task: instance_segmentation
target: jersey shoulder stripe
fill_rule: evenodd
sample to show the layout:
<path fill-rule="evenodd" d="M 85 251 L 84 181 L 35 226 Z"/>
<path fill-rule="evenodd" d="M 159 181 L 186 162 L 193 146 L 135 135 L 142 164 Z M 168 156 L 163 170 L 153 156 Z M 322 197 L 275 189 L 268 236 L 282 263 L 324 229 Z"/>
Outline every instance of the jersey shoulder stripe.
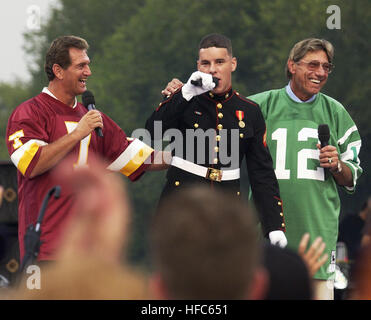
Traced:
<path fill-rule="evenodd" d="M 341 145 L 345 143 L 345 142 L 353 132 L 358 131 L 357 127 L 355 125 L 353 126 L 346 131 L 343 137 L 341 137 L 338 141 L 338 145 Z"/>

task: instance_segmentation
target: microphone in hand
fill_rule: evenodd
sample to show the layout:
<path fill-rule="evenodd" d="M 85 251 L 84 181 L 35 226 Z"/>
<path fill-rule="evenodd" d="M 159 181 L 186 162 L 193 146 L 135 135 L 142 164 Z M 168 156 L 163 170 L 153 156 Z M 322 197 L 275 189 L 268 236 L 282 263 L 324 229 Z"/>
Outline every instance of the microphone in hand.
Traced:
<path fill-rule="evenodd" d="M 323 148 L 329 145 L 330 133 L 329 128 L 327 124 L 320 124 L 318 127 L 318 138 L 320 142 L 320 147 Z M 328 176 L 328 171 L 329 170 L 325 169 L 325 176 L 326 180 Z"/>
<path fill-rule="evenodd" d="M 329 145 L 330 133 L 329 128 L 327 124 L 320 124 L 318 127 L 318 137 L 321 144 L 321 148 L 325 147 L 325 146 Z"/>
<path fill-rule="evenodd" d="M 182 87 L 182 94 L 184 98 L 188 101 L 189 101 L 195 96 L 197 96 L 211 90 L 216 87 L 215 78 L 213 79 L 212 75 L 207 73 L 204 73 L 200 71 L 197 71 L 192 73 L 186 84 Z"/>
<path fill-rule="evenodd" d="M 202 87 L 202 78 L 198 78 L 197 80 L 191 80 L 191 85 L 192 83 L 195 87 L 196 86 Z M 219 79 L 215 77 L 212 77 L 213 82 L 215 83 L 215 87 L 217 87 L 219 82 Z"/>
<path fill-rule="evenodd" d="M 82 94 L 82 100 L 83 104 L 89 111 L 92 110 L 96 110 L 95 104 L 95 100 L 94 96 L 91 91 L 87 90 Z M 101 128 L 100 127 L 96 127 L 95 130 L 97 134 L 99 137 L 103 137 L 103 133 Z"/>

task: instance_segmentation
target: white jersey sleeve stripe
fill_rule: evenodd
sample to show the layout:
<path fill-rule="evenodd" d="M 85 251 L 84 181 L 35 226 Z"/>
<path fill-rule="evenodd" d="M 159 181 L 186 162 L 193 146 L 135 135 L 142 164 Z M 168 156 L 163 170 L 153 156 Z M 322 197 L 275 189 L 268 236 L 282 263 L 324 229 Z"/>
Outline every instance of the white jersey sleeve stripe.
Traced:
<path fill-rule="evenodd" d="M 360 151 L 361 145 L 361 140 L 357 140 L 347 145 L 347 150 L 344 152 L 340 154 L 340 159 L 343 161 L 352 161 L 359 165 L 360 163 L 360 161 L 358 155 Z"/>
<path fill-rule="evenodd" d="M 349 137 L 352 133 L 358 130 L 356 126 L 355 125 L 353 126 L 349 129 L 346 132 L 343 137 L 342 137 L 338 140 L 338 144 L 339 146 L 345 143 L 345 142 Z"/>
<path fill-rule="evenodd" d="M 343 153 L 340 154 L 340 159 L 351 169 L 353 178 L 353 186 L 351 187 L 344 186 L 347 191 L 352 192 L 355 190 L 356 183 L 358 178 L 362 172 L 362 170 L 359 165 L 360 165 L 360 160 L 358 156 L 361 146 L 361 140 L 357 140 L 357 141 L 352 142 L 347 145 L 347 150 Z"/>
<path fill-rule="evenodd" d="M 349 192 L 353 192 L 355 189 L 356 183 L 358 178 L 358 174 L 357 174 L 359 171 L 358 167 L 353 164 L 352 162 L 348 161 L 344 161 L 345 164 L 350 168 L 353 173 L 353 186 L 351 187 L 344 186 Z"/>

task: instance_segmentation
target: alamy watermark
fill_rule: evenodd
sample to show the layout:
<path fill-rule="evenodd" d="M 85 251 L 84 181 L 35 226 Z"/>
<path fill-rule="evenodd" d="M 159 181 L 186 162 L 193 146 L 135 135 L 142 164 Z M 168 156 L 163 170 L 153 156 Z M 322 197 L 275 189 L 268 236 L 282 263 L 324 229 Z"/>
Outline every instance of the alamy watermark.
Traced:
<path fill-rule="evenodd" d="M 41 27 L 41 8 L 37 5 L 31 5 L 27 7 L 27 18 L 26 25 L 29 30 L 34 31 L 39 31 Z"/>
<path fill-rule="evenodd" d="M 331 30 L 336 29 L 341 29 L 341 11 L 339 6 L 335 5 L 331 5 L 327 7 L 326 12 L 327 14 L 331 14 L 327 19 L 326 24 L 327 28 Z"/>
<path fill-rule="evenodd" d="M 32 290 L 36 290 L 34 289 L 40 290 L 41 288 L 41 271 L 39 266 L 35 265 L 29 265 L 26 270 L 26 273 L 31 275 L 27 277 L 26 283 L 27 289 Z"/>
<path fill-rule="evenodd" d="M 239 168 L 240 156 L 239 147 L 240 149 L 240 134 L 239 129 L 226 129 L 216 130 L 211 128 L 207 130 L 197 129 L 185 129 L 185 136 L 181 130 L 173 128 L 166 130 L 163 134 L 162 125 L 162 121 L 154 121 L 153 137 L 147 129 L 139 128 L 132 132 L 132 137 L 140 140 L 149 146 L 153 141 L 153 148 L 157 151 L 171 152 L 173 155 L 200 165 L 209 164 L 217 157 L 218 163 L 228 168 Z M 164 149 L 163 142 L 170 142 Z M 158 161 L 163 161 L 159 159 Z"/>

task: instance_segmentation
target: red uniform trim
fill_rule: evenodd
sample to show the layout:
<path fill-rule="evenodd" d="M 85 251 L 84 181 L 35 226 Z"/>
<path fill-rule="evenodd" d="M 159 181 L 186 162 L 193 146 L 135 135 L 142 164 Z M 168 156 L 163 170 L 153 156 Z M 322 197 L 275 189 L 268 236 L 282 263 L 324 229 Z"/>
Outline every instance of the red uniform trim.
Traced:
<path fill-rule="evenodd" d="M 238 95 L 236 94 L 237 97 L 242 100 L 248 103 L 257 107 L 259 106 L 258 104 L 251 100 L 242 96 L 239 94 Z"/>

